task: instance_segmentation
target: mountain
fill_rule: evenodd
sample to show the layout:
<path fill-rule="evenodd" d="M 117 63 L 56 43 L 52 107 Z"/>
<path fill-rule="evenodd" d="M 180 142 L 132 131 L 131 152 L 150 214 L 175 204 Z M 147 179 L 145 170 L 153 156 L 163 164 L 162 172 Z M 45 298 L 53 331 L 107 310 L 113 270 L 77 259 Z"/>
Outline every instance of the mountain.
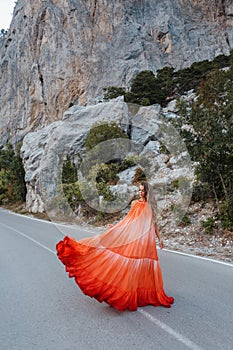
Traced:
<path fill-rule="evenodd" d="M 156 0 L 130 0 L 126 1 L 100 0 L 18 0 L 15 7 L 12 22 L 7 34 L 0 39 L 0 121 L 1 125 L 0 140 L 3 144 L 9 141 L 15 143 L 23 138 L 28 132 L 37 130 L 61 118 L 64 112 L 71 106 L 77 104 L 81 105 L 92 104 L 103 96 L 103 88 L 111 85 L 128 87 L 131 80 L 140 70 L 151 70 L 155 72 L 165 66 L 172 66 L 178 69 L 187 67 L 194 62 L 206 59 L 211 60 L 219 54 L 228 54 L 233 47 L 233 7 L 232 0 Z"/>

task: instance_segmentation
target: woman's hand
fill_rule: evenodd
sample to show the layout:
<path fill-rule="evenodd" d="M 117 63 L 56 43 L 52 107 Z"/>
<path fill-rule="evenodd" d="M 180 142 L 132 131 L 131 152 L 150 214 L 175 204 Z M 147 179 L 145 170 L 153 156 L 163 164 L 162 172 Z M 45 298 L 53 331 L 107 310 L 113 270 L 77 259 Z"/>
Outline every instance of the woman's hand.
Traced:
<path fill-rule="evenodd" d="M 162 238 L 159 239 L 160 249 L 163 249 L 164 247 L 164 243 Z"/>
<path fill-rule="evenodd" d="M 155 233 L 157 236 L 161 250 L 162 249 L 164 248 L 164 244 L 163 240 L 160 235 L 157 224 L 155 222 L 155 227 L 154 225 L 155 229 Z"/>

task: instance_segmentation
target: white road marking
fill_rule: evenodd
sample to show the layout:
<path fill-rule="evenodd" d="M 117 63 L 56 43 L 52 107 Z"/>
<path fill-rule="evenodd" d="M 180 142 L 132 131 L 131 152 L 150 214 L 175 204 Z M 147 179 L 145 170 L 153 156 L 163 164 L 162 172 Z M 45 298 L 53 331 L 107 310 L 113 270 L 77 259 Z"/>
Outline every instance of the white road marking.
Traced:
<path fill-rule="evenodd" d="M 5 227 L 13 231 L 27 239 L 33 242 L 43 248 L 51 253 L 55 254 L 56 256 L 56 252 L 50 249 L 36 240 L 30 237 L 22 232 L 11 227 L 5 224 L 1 223 L 0 224 L 0 225 Z"/>
<path fill-rule="evenodd" d="M 190 340 L 181 334 L 177 332 L 172 328 L 162 322 L 154 317 L 149 313 L 141 309 L 138 309 L 139 314 L 140 313 L 149 320 L 153 323 L 172 336 L 177 340 L 182 343 L 186 346 L 191 350 L 202 350 L 202 349 Z M 56 255 L 56 252 L 50 249 L 36 240 L 27 235 L 22 232 L 2 223 L 0 223 L 0 225 L 7 228 L 8 229 L 13 231 L 27 239 L 33 242 L 44 249 L 50 252 L 51 253 Z"/>
<path fill-rule="evenodd" d="M 182 255 L 194 258 L 208 261 L 212 262 L 217 263 L 228 266 L 233 267 L 233 264 L 209 258 L 195 255 L 182 252 L 179 251 L 175 251 L 167 249 L 164 248 L 163 251 L 164 251 L 175 254 Z M 156 248 L 159 249 L 159 247 Z"/>
<path fill-rule="evenodd" d="M 12 215 L 16 215 L 28 219 L 37 221 L 42 222 L 56 226 L 68 227 L 76 229 L 78 228 L 79 229 L 86 232 L 91 233 L 92 231 L 81 227 L 73 226 L 69 224 L 63 224 L 54 222 L 46 221 L 48 220 L 39 219 L 31 217 L 21 214 L 15 213 L 9 210 L 2 208 L 0 208 L 0 211 L 4 211 Z M 169 252 L 170 253 L 182 255 L 190 257 L 197 259 L 204 260 L 220 264 L 227 266 L 233 267 L 233 264 L 213 259 L 195 255 L 187 253 L 179 252 L 180 251 L 175 251 L 164 248 L 163 251 Z M 158 245 L 156 249 L 160 249 Z"/>
<path fill-rule="evenodd" d="M 149 313 L 144 310 L 141 309 L 137 311 L 140 313 L 157 326 L 159 327 L 167 333 L 174 337 L 177 340 L 185 345 L 188 349 L 193 350 L 202 350 L 202 348 L 201 348 L 190 340 L 181 334 L 177 332 L 172 328 L 167 325 L 154 317 Z"/>
<path fill-rule="evenodd" d="M 56 226 L 67 227 L 74 229 L 76 228 L 80 229 L 89 233 L 93 233 L 93 232 L 90 228 L 89 230 L 79 226 L 75 225 L 76 224 L 72 225 L 67 223 L 60 223 L 53 221 L 49 221 L 44 219 L 40 219 L 33 217 L 22 214 L 16 213 L 4 208 L 1 208 L 0 206 L 0 211 L 6 212 L 9 214 L 21 217 L 22 218 L 23 216 L 23 218 L 31 220 L 40 222 L 44 222 L 44 223 Z"/>

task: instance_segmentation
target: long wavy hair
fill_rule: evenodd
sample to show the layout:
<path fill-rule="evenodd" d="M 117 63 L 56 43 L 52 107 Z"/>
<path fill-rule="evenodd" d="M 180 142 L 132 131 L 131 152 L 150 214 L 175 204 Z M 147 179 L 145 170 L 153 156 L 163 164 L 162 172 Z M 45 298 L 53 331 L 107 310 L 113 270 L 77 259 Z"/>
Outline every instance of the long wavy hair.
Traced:
<path fill-rule="evenodd" d="M 144 188 L 145 200 L 149 203 L 150 203 L 154 218 L 155 223 L 156 221 L 156 219 L 157 205 L 153 188 L 147 181 L 141 181 L 140 184 Z"/>

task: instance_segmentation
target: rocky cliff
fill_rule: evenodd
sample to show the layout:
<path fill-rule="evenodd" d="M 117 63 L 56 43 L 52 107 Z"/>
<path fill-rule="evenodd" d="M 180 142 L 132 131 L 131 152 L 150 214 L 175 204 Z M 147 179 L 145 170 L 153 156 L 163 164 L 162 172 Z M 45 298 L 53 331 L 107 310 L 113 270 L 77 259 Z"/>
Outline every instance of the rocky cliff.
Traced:
<path fill-rule="evenodd" d="M 25 178 L 27 189 L 27 209 L 32 212 L 46 212 L 50 219 L 62 218 L 67 220 L 72 217 L 76 219 L 76 215 L 72 211 L 65 197 L 61 184 L 62 167 L 67 154 L 71 155 L 78 169 L 79 182 L 83 197 L 90 207 L 106 212 L 116 212 L 125 208 L 135 193 L 135 188 L 132 184 L 136 169 L 139 167 L 143 168 L 148 180 L 156 191 L 156 196 L 159 206 L 159 212 L 173 203 L 185 212 L 189 204 L 191 196 L 191 184 L 193 180 L 193 167 L 185 145 L 179 134 L 166 119 L 172 114 L 173 107 L 170 112 L 168 107 L 163 109 L 158 105 L 151 106 L 134 109 L 132 105 L 123 102 L 121 96 L 110 102 L 105 102 L 94 105 L 85 106 L 74 106 L 64 113 L 62 120 L 54 122 L 38 131 L 28 133 L 24 138 L 21 153 L 26 174 Z M 116 186 L 111 186 L 111 191 L 119 196 L 115 202 L 108 202 L 108 206 L 101 207 L 99 203 L 100 198 L 98 193 L 93 191 L 96 187 L 96 174 L 92 179 L 85 175 L 85 171 L 113 159 L 125 159 L 132 155 L 137 157 L 139 163 L 118 174 L 119 180 Z M 84 145 L 84 141 L 90 129 L 98 123 L 115 121 L 128 135 L 129 139 L 118 138 L 102 142 L 91 150 L 87 152 Z M 171 155 L 160 154 L 160 146 L 165 147 Z M 178 187 L 171 190 L 171 182 L 177 180 Z M 88 192 L 91 188 L 90 198 Z"/>
<path fill-rule="evenodd" d="M 220 53 L 228 54 L 233 47 L 233 7 L 232 0 L 156 0 L 130 0 L 126 1 L 88 0 L 17 0 L 12 22 L 6 38 L 1 39 L 0 52 L 1 59 L 0 74 L 0 101 L 1 143 L 8 141 L 15 142 L 29 132 L 40 128 L 62 118 L 64 111 L 71 105 L 93 103 L 92 99 L 102 95 L 103 88 L 111 85 L 127 87 L 133 76 L 142 70 L 149 69 L 155 72 L 167 64 L 179 68 L 189 66 L 192 62 L 207 59 L 211 60 Z"/>

